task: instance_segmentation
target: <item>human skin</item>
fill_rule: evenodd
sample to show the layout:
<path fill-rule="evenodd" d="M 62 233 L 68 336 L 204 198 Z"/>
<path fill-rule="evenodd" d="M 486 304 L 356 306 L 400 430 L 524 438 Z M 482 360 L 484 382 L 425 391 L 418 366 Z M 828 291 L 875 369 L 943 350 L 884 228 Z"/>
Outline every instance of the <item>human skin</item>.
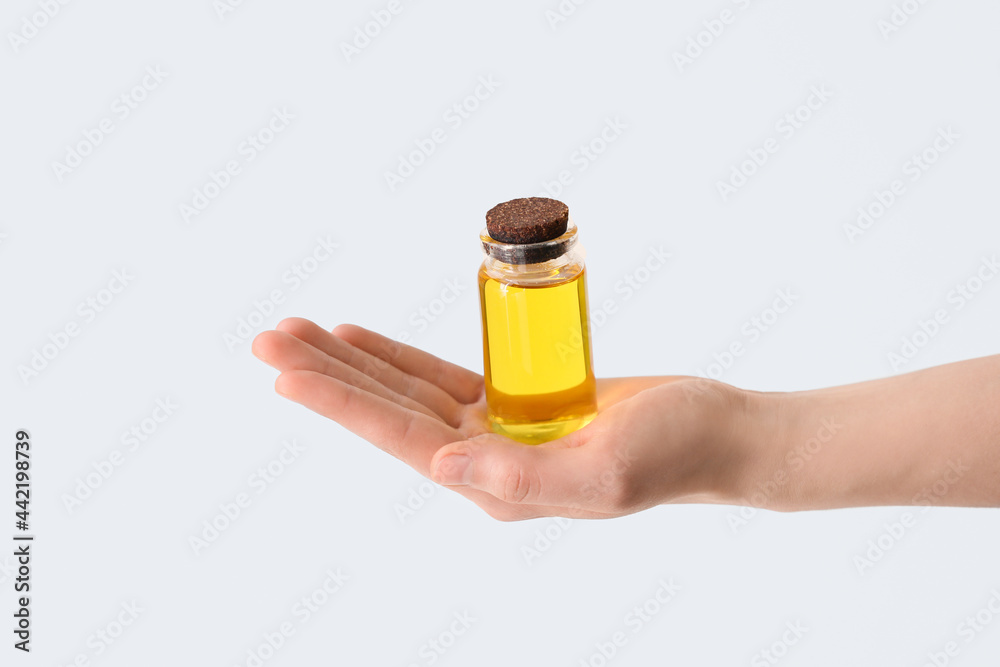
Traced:
<path fill-rule="evenodd" d="M 711 380 L 679 376 L 628 377 L 598 380 L 598 415 L 590 424 L 562 438 L 538 445 L 525 445 L 489 431 L 483 376 L 355 325 L 340 325 L 331 332 L 307 320 L 292 317 L 254 339 L 253 354 L 280 372 L 274 388 L 281 395 L 335 421 L 435 481 L 467 497 L 494 518 L 505 521 L 542 517 L 613 518 L 671 502 L 744 505 L 786 511 L 881 505 L 1000 506 L 1000 355 L 959 362 L 880 380 L 805 392 L 753 392 Z"/>

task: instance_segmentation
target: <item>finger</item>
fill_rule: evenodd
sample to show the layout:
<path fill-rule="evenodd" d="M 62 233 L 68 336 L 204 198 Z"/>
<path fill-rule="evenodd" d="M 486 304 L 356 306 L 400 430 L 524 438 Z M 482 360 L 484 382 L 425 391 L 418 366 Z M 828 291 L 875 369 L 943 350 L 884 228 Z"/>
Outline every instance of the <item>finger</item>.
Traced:
<path fill-rule="evenodd" d="M 544 505 L 612 513 L 618 511 L 629 502 L 625 473 L 631 461 L 627 459 L 615 468 L 613 457 L 608 457 L 605 448 L 583 446 L 586 433 L 583 429 L 547 445 L 527 446 L 501 437 L 483 437 L 452 443 L 439 449 L 431 461 L 432 479 L 443 485 L 464 486 L 486 492 L 504 502 L 517 505 Z"/>
<path fill-rule="evenodd" d="M 423 404 L 453 426 L 459 424 L 464 406 L 443 389 L 415 376 L 405 372 L 385 361 L 355 346 L 308 320 L 301 318 L 288 318 L 277 324 L 277 329 L 287 333 L 305 342 L 331 357 L 338 359 L 371 377 L 395 392 Z"/>
<path fill-rule="evenodd" d="M 450 414 L 439 414 L 424 404 L 400 394 L 364 373 L 338 359 L 332 357 L 302 340 L 282 331 L 265 331 L 255 338 L 252 345 L 254 354 L 279 371 L 296 370 L 309 370 L 325 374 L 403 406 L 446 421 L 453 426 L 457 424 L 458 418 L 453 409 Z M 457 408 L 457 403 L 452 401 L 453 406 Z"/>
<path fill-rule="evenodd" d="M 280 375 L 276 384 L 279 393 L 322 415 L 337 421 L 353 432 L 403 461 L 425 476 L 429 477 L 429 463 L 435 451 L 445 442 L 451 442 L 462 436 L 456 432 L 427 423 L 418 415 L 398 414 L 404 410 L 393 410 L 395 406 L 350 393 L 357 388 L 325 375 L 306 370 L 290 370 Z M 494 518 L 504 521 L 517 521 L 550 516 L 560 516 L 574 518 L 611 518 L 611 514 L 562 507 L 507 503 L 484 491 L 467 487 L 452 487 L 455 491 L 468 498 Z M 385 442 L 396 442 L 401 446 L 387 446 Z M 345 420 L 337 415 L 349 415 L 351 419 Z"/>
<path fill-rule="evenodd" d="M 425 476 L 429 476 L 430 462 L 435 452 L 444 445 L 462 438 L 460 433 L 438 419 L 406 408 L 328 375 L 306 370 L 290 370 L 282 373 L 276 380 L 275 387 L 278 393 L 342 425 L 352 432 L 406 463 Z"/>
<path fill-rule="evenodd" d="M 349 324 L 342 324 L 333 329 L 333 334 L 376 357 L 387 361 L 397 368 L 441 388 L 462 404 L 474 403 L 481 398 L 485 390 L 482 376 L 462 367 L 443 360 L 424 351 L 399 342 L 358 326 Z"/>

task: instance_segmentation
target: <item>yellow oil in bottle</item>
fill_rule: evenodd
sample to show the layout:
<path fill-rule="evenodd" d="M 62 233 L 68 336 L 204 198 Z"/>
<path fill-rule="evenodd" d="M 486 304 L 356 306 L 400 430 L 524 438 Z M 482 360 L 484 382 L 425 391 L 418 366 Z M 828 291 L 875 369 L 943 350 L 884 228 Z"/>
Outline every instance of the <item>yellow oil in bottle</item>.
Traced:
<path fill-rule="evenodd" d="M 528 444 L 536 444 L 561 437 L 589 423 L 597 413 L 595 379 L 592 367 L 585 270 L 562 282 L 536 286 L 521 286 L 499 281 L 489 276 L 484 267 L 479 274 L 479 283 L 484 344 L 485 385 L 490 423 L 494 431 Z"/>

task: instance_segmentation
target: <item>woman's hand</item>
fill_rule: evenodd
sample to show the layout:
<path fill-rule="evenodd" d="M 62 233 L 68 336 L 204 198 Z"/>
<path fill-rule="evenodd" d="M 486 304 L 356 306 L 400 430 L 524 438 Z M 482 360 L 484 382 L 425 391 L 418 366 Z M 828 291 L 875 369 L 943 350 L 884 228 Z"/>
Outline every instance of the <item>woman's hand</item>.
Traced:
<path fill-rule="evenodd" d="M 664 503 L 725 503 L 785 511 L 881 505 L 1000 506 L 1000 355 L 958 362 L 893 377 L 825 389 L 790 393 L 757 393 L 702 379 L 666 376 L 598 380 L 598 415 L 588 426 L 548 444 L 524 445 L 489 431 L 482 376 L 354 325 L 342 325 L 331 333 L 306 320 L 292 318 L 256 338 L 253 353 L 282 372 L 276 383 L 277 392 L 339 423 L 438 482 L 468 497 L 498 520 L 516 520 L 544 516 L 609 519 Z"/>
<path fill-rule="evenodd" d="M 491 432 L 487 420 L 483 376 L 357 326 L 343 324 L 330 333 L 306 319 L 290 318 L 254 339 L 253 354 L 281 372 L 275 384 L 278 393 L 338 423 L 413 467 L 416 471 L 466 496 L 495 518 L 506 521 L 548 516 L 607 518 L 625 515 L 665 502 L 728 502 L 743 459 L 731 445 L 739 436 L 746 395 L 729 386 L 706 380 L 676 377 L 642 377 L 598 380 L 598 415 L 589 425 L 563 438 L 539 445 L 525 445 Z"/>

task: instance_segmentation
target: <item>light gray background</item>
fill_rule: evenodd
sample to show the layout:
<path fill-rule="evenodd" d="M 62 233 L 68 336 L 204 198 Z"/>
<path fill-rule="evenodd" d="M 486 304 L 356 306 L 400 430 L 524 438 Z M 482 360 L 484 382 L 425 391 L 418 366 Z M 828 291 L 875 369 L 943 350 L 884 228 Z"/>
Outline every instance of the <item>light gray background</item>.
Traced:
<path fill-rule="evenodd" d="M 340 50 L 385 2 L 246 2 L 220 19 L 210 0 L 148 4 L 109 0 L 68 3 L 19 50 L 9 40 L 40 8 L 35 0 L 10 0 L 1 14 L 0 264 L 2 331 L 0 439 L 9 453 L 16 429 L 30 429 L 34 444 L 34 653 L 25 657 L 4 644 L 2 664 L 67 665 L 83 653 L 96 665 L 245 665 L 265 634 L 292 620 L 297 631 L 265 665 L 428 665 L 420 647 L 449 628 L 454 613 L 468 612 L 477 620 L 434 665 L 580 665 L 619 629 L 629 638 L 608 665 L 750 665 L 796 621 L 809 628 L 779 665 L 920 665 L 954 639 L 962 651 L 949 665 L 986 665 L 1000 653 L 1000 616 L 966 644 L 957 627 L 1000 590 L 1000 540 L 994 511 L 931 509 L 863 575 L 854 562 L 905 510 L 890 508 L 758 516 L 734 533 L 729 507 L 666 507 L 609 522 L 496 523 L 463 498 L 439 488 L 403 523 L 395 507 L 428 487 L 412 470 L 330 422 L 274 394 L 274 372 L 251 356 L 248 341 L 231 351 L 224 340 L 273 288 L 288 297 L 253 333 L 295 314 L 329 326 L 352 321 L 393 336 L 409 331 L 420 348 L 481 371 L 476 275 L 484 211 L 499 201 L 536 193 L 566 169 L 574 179 L 564 192 L 588 252 L 591 304 L 614 299 L 618 311 L 594 332 L 595 365 L 600 376 L 701 373 L 784 288 L 798 296 L 795 305 L 721 376 L 755 390 L 793 390 L 852 382 L 997 352 L 1000 280 L 985 285 L 975 300 L 956 312 L 947 295 L 1000 249 L 996 195 L 1000 105 L 1000 5 L 989 1 L 929 2 L 887 39 L 878 28 L 894 11 L 890 1 L 706 3 L 586 2 L 553 30 L 546 15 L 558 2 L 401 2 L 402 12 L 350 63 Z M 294 113 L 293 122 L 189 225 L 177 212 L 277 109 Z M 716 185 L 806 99 L 812 86 L 826 86 L 832 97 L 736 194 L 723 203 Z M 862 237 L 850 243 L 843 228 L 949 125 L 960 138 Z M 157 65 L 168 77 L 61 183 L 51 167 Z M 188 539 L 241 491 L 253 502 L 209 548 L 196 556 Z M 383 176 L 438 126 L 446 129 L 447 141 L 394 192 Z M 910 363 L 895 369 L 887 357 L 940 307 L 951 319 Z M 73 513 L 62 499 L 117 448 L 125 462 Z M 306 624 L 292 614 L 294 603 L 320 586 L 331 567 L 351 577 Z M 296 291 L 281 276 L 311 253 L 320 235 L 339 243 L 338 252 Z M 71 321 L 82 329 L 39 375 L 24 383 L 17 370 Z M 638 634 L 624 622 L 627 612 L 654 594 L 663 577 L 682 589 Z M 247 482 L 290 438 L 306 449 L 260 496 Z M 682 72 L 673 57 L 726 8 L 735 20 Z M 145 611 L 98 657 L 87 639 L 133 600 Z M 442 115 L 490 75 L 501 85 L 459 128 L 449 126 Z M 136 277 L 91 323 L 76 310 L 123 268 Z M 120 440 L 167 397 L 180 407 L 133 453 Z M 616 117 L 628 128 L 582 173 L 573 154 Z M 670 261 L 629 298 L 614 286 L 645 263 L 651 245 L 672 253 Z M 1 544 L 13 533 L 10 455 L 3 455 Z M 419 309 L 432 308 L 450 280 L 462 286 L 460 297 L 424 328 Z M 13 604 L 8 558 L 0 556 L 0 611 L 8 620 Z M 539 531 L 558 537 L 530 566 L 522 555 Z"/>

